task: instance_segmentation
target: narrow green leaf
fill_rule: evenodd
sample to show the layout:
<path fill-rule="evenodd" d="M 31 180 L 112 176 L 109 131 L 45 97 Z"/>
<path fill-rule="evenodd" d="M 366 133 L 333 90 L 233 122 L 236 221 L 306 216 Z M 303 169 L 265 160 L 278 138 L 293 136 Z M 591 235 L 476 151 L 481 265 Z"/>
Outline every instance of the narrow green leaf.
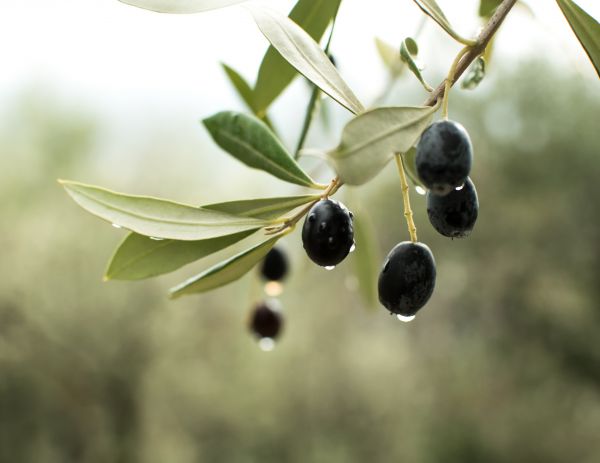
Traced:
<path fill-rule="evenodd" d="M 386 67 L 393 76 L 399 76 L 401 73 L 403 68 L 403 64 L 400 58 L 400 55 L 397 48 L 377 37 L 376 36 L 375 42 L 378 53 Z"/>
<path fill-rule="evenodd" d="M 365 209 L 360 209 L 355 211 L 354 229 L 356 245 L 356 249 L 353 256 L 355 264 L 355 274 L 358 280 L 360 293 L 366 305 L 370 307 L 376 306 L 377 300 L 377 276 L 379 272 L 380 260 L 379 250 L 377 244 L 375 229 L 370 216 Z"/>
<path fill-rule="evenodd" d="M 259 262 L 263 259 L 281 236 L 275 236 L 251 248 L 224 261 L 193 277 L 170 290 L 170 294 L 171 298 L 177 298 L 183 295 L 208 291 L 223 286 L 240 278 L 247 273 Z"/>
<path fill-rule="evenodd" d="M 302 205 L 306 204 L 319 198 L 319 195 L 303 195 L 299 196 L 293 196 L 251 199 L 225 202 L 207 205 L 202 208 L 218 211 L 236 216 L 251 217 L 259 219 L 270 220 L 278 218 Z"/>
<path fill-rule="evenodd" d="M 334 150 L 328 153 L 329 158 L 338 174 L 344 183 L 355 185 L 363 184 L 376 175 L 389 161 L 395 152 L 406 152 L 412 147 L 420 135 L 429 124 L 437 107 L 391 107 L 389 108 L 378 108 L 367 112 L 351 120 L 344 128 L 339 146 Z"/>
<path fill-rule="evenodd" d="M 592 17 L 571 0 L 557 0 L 558 4 L 576 36 L 590 59 L 600 78 L 600 26 L 597 20 Z"/>
<path fill-rule="evenodd" d="M 435 0 L 413 0 L 422 11 L 430 17 L 452 37 L 459 42 L 466 44 L 470 44 L 475 43 L 461 37 L 453 28 L 440 7 Z"/>
<path fill-rule="evenodd" d="M 224 237 L 197 241 L 157 240 L 134 233 L 129 234 L 116 250 L 109 264 L 104 279 L 137 280 L 152 277 L 173 271 L 187 264 L 219 251 L 241 240 L 254 233 L 256 229 L 246 231 Z M 318 198 L 317 195 L 296 196 L 253 199 L 220 203 L 203 206 L 204 208 L 218 211 L 234 215 L 258 218 L 267 220 L 276 218 Z"/>
<path fill-rule="evenodd" d="M 296 70 L 291 66 L 287 62 L 274 47 L 270 45 L 261 63 L 255 87 L 257 113 L 265 112 L 271 104 L 286 88 L 297 74 Z M 313 39 L 318 42 L 322 37 L 328 26 L 337 13 L 341 0 L 299 0 L 290 13 L 289 18 L 301 27 Z"/>
<path fill-rule="evenodd" d="M 221 65 L 234 88 L 242 100 L 253 113 L 267 125 L 270 129 L 274 131 L 273 125 L 268 117 L 266 111 L 260 111 L 255 102 L 254 91 L 245 79 L 233 68 L 221 62 Z"/>
<path fill-rule="evenodd" d="M 208 10 L 221 8 L 246 1 L 247 0 L 118 0 L 123 3 L 144 9 L 162 13 L 173 13 L 182 14 L 203 12 Z"/>
<path fill-rule="evenodd" d="M 223 237 L 197 241 L 157 240 L 131 232 L 118 247 L 110 262 L 105 274 L 105 280 L 115 279 L 120 280 L 138 280 L 152 277 L 171 272 L 185 265 L 217 252 L 253 234 L 257 229 L 251 230 Z"/>
<path fill-rule="evenodd" d="M 233 86 L 236 90 L 238 94 L 242 99 L 245 104 L 256 114 L 256 106 L 254 100 L 253 90 L 247 82 L 236 70 L 224 63 L 220 63 L 222 67 Z"/>
<path fill-rule="evenodd" d="M 415 61 L 413 57 L 416 57 L 418 53 L 418 46 L 415 40 L 409 37 L 401 43 L 400 52 L 400 56 L 402 61 L 407 64 L 410 70 L 417 78 L 425 88 L 426 90 L 431 91 L 433 90 L 426 82 L 422 75 L 421 70 Z"/>
<path fill-rule="evenodd" d="M 471 90 L 476 88 L 481 82 L 485 76 L 485 70 L 486 70 L 484 57 L 479 56 L 473 63 L 470 67 L 465 78 L 463 80 L 461 84 L 461 88 Z"/>
<path fill-rule="evenodd" d="M 246 217 L 241 217 L 213 210 L 200 208 L 151 197 L 127 195 L 114 192 L 99 187 L 68 181 L 60 181 L 70 196 L 83 208 L 89 212 L 115 225 L 149 237 L 189 241 L 216 238 L 259 228 L 268 225 L 269 221 Z"/>
<path fill-rule="evenodd" d="M 480 17 L 487 19 L 491 17 L 497 8 L 502 2 L 502 0 L 480 0 L 479 11 L 478 13 Z"/>
<path fill-rule="evenodd" d="M 225 110 L 202 121 L 216 143 L 235 158 L 250 167 L 263 170 L 282 180 L 299 185 L 311 187 L 318 187 L 314 181 L 304 172 L 269 128 L 261 121 L 255 117 L 240 113 Z"/>
<path fill-rule="evenodd" d="M 273 10 L 253 5 L 250 9 L 259 28 L 275 49 L 295 68 L 309 80 L 332 98 L 355 114 L 365 111 L 363 106 L 342 78 L 335 67 L 321 48 L 306 32 L 293 21 Z"/>

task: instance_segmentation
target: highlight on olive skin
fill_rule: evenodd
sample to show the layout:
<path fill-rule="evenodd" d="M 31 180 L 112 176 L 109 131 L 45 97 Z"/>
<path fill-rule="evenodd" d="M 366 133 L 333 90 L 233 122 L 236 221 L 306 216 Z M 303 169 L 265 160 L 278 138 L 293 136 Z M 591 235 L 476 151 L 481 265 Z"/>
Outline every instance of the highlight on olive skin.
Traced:
<path fill-rule="evenodd" d="M 430 222 L 435 229 L 442 235 L 453 238 L 460 238 L 468 236 L 472 232 L 478 216 L 479 204 L 477 193 L 474 185 L 471 179 L 468 177 L 464 184 L 460 189 L 456 189 L 444 196 L 439 196 L 435 195 L 430 192 L 427 193 L 427 211 Z"/>
<path fill-rule="evenodd" d="M 432 124 L 424 131 L 417 146 L 416 161 L 417 174 L 422 182 L 433 194 L 442 196 L 448 194 L 456 188 L 464 184 L 471 170 L 473 155 L 473 151 L 470 138 L 463 126 L 456 122 L 444 120 Z"/>
<path fill-rule="evenodd" d="M 302 238 L 304 249 L 311 260 L 317 264 L 324 267 L 336 266 L 349 254 L 354 243 L 353 216 L 343 204 L 335 200 L 327 199 L 318 202 L 310 210 L 305 220 L 302 231 Z"/>
<path fill-rule="evenodd" d="M 392 313 L 406 317 L 414 316 L 429 300 L 434 290 L 436 278 L 436 268 L 433 256 L 428 246 L 420 242 L 414 243 L 407 240 L 396 245 L 390 252 L 384 262 L 378 281 L 378 292 L 380 303 Z"/>

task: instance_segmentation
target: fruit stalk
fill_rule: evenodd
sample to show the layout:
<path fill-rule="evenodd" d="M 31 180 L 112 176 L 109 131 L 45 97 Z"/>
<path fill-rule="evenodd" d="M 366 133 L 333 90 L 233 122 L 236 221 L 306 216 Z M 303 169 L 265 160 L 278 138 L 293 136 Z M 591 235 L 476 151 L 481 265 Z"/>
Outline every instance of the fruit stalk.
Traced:
<path fill-rule="evenodd" d="M 404 210 L 404 215 L 406 219 L 411 241 L 416 244 L 417 240 L 417 230 L 413 218 L 413 212 L 410 205 L 409 188 L 405 172 L 401 153 L 396 153 L 395 157 L 401 181 L 402 191 Z"/>
<path fill-rule="evenodd" d="M 512 8 L 516 4 L 517 0 L 504 0 L 497 8 L 495 12 L 483 29 L 477 38 L 475 44 L 464 55 L 457 64 L 455 72 L 448 83 L 448 89 L 456 82 L 474 60 L 484 52 L 486 47 Z M 440 98 L 444 96 L 446 89 L 446 79 L 428 96 L 423 106 L 434 106 Z"/>

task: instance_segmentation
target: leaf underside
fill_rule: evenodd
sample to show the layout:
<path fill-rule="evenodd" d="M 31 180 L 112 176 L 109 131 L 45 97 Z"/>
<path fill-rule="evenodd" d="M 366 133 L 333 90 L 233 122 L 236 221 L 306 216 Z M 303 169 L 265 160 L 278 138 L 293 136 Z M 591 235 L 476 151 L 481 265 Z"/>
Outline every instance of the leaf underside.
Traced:
<path fill-rule="evenodd" d="M 392 158 L 394 153 L 408 151 L 415 143 L 421 134 L 429 124 L 437 107 L 391 107 L 389 108 L 378 108 L 367 112 L 351 120 L 343 130 L 341 142 L 336 149 L 328 153 L 328 157 L 341 179 L 347 184 L 358 185 L 365 183 L 377 174 Z"/>
<path fill-rule="evenodd" d="M 254 91 L 255 95 L 256 110 L 258 114 L 265 112 L 272 103 L 285 89 L 298 74 L 296 70 L 289 64 L 273 46 L 270 46 L 264 56 L 260 66 Z M 314 40 L 318 42 L 338 11 L 341 0 L 299 0 L 289 14 L 289 18 L 297 24 Z"/>
<path fill-rule="evenodd" d="M 280 53 L 283 58 L 310 81 L 333 99 L 352 112 L 356 114 L 363 112 L 364 108 L 352 91 L 345 82 L 327 56 L 317 43 L 299 26 L 295 22 L 273 10 L 253 5 L 250 10 L 259 28 L 275 49 Z"/>
<path fill-rule="evenodd" d="M 152 277 L 171 272 L 183 266 L 226 248 L 255 233 L 256 229 L 222 237 L 198 241 L 156 240 L 134 233 L 130 233 L 117 248 L 109 264 L 106 272 L 105 279 L 129 280 L 137 280 Z M 253 199 L 228 202 L 202 206 L 206 209 L 215 210 L 235 215 L 251 217 L 269 220 L 279 217 L 303 205 L 315 200 L 318 196 L 311 195 L 299 196 Z"/>
<path fill-rule="evenodd" d="M 89 212 L 119 227 L 150 237 L 191 241 L 215 238 L 252 230 L 268 225 L 269 221 L 247 217 L 242 217 L 208 209 L 200 208 L 151 197 L 127 195 L 118 193 L 98 187 L 70 181 L 61 181 L 63 186 L 71 197 L 83 208 Z"/>
<path fill-rule="evenodd" d="M 225 7 L 236 4 L 242 3 L 247 0 L 118 0 L 123 3 L 144 9 L 156 12 L 165 13 L 183 14 L 196 13 Z"/>

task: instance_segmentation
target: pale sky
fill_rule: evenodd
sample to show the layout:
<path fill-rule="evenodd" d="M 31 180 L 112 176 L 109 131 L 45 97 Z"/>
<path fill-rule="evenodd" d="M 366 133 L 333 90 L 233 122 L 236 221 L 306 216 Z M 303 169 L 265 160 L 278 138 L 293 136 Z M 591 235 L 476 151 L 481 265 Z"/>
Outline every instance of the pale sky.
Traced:
<path fill-rule="evenodd" d="M 129 101 L 167 100 L 202 101 L 211 107 L 233 97 L 218 65 L 218 61 L 226 61 L 253 81 L 266 43 L 246 11 L 237 7 L 193 15 L 166 15 L 144 11 L 113 0 L 2 0 L 0 20 L 0 40 L 3 64 L 0 76 L 0 98 L 4 98 L 24 83 L 46 80 L 102 105 L 125 105 Z M 377 35 L 397 45 L 404 36 L 412 35 L 421 14 L 411 0 L 344 0 L 332 49 L 339 55 L 345 77 L 358 94 L 367 100 L 374 94 L 373 80 L 381 79 L 381 66 L 373 45 L 373 37 Z M 534 21 L 524 9 L 513 11 L 501 31 L 498 49 L 501 60 L 516 60 L 524 54 L 537 53 L 560 65 L 573 65 L 593 77 L 594 72 L 553 0 L 527 0 L 536 16 Z M 477 1 L 465 0 L 458 1 L 440 0 L 456 29 L 467 35 L 474 33 L 479 25 L 476 15 Z M 421 40 L 422 58 L 430 70 L 437 66 L 429 61 L 428 43 L 436 45 L 435 59 L 440 61 L 439 46 L 447 47 L 449 60 L 457 47 L 450 39 L 443 41 L 444 34 L 430 20 Z M 579 4 L 595 17 L 600 17 L 600 2 L 596 0 L 578 0 Z M 293 3 L 287 0 L 271 0 L 265 2 L 282 11 L 287 11 Z M 440 62 L 439 66 L 446 68 L 448 62 Z"/>

